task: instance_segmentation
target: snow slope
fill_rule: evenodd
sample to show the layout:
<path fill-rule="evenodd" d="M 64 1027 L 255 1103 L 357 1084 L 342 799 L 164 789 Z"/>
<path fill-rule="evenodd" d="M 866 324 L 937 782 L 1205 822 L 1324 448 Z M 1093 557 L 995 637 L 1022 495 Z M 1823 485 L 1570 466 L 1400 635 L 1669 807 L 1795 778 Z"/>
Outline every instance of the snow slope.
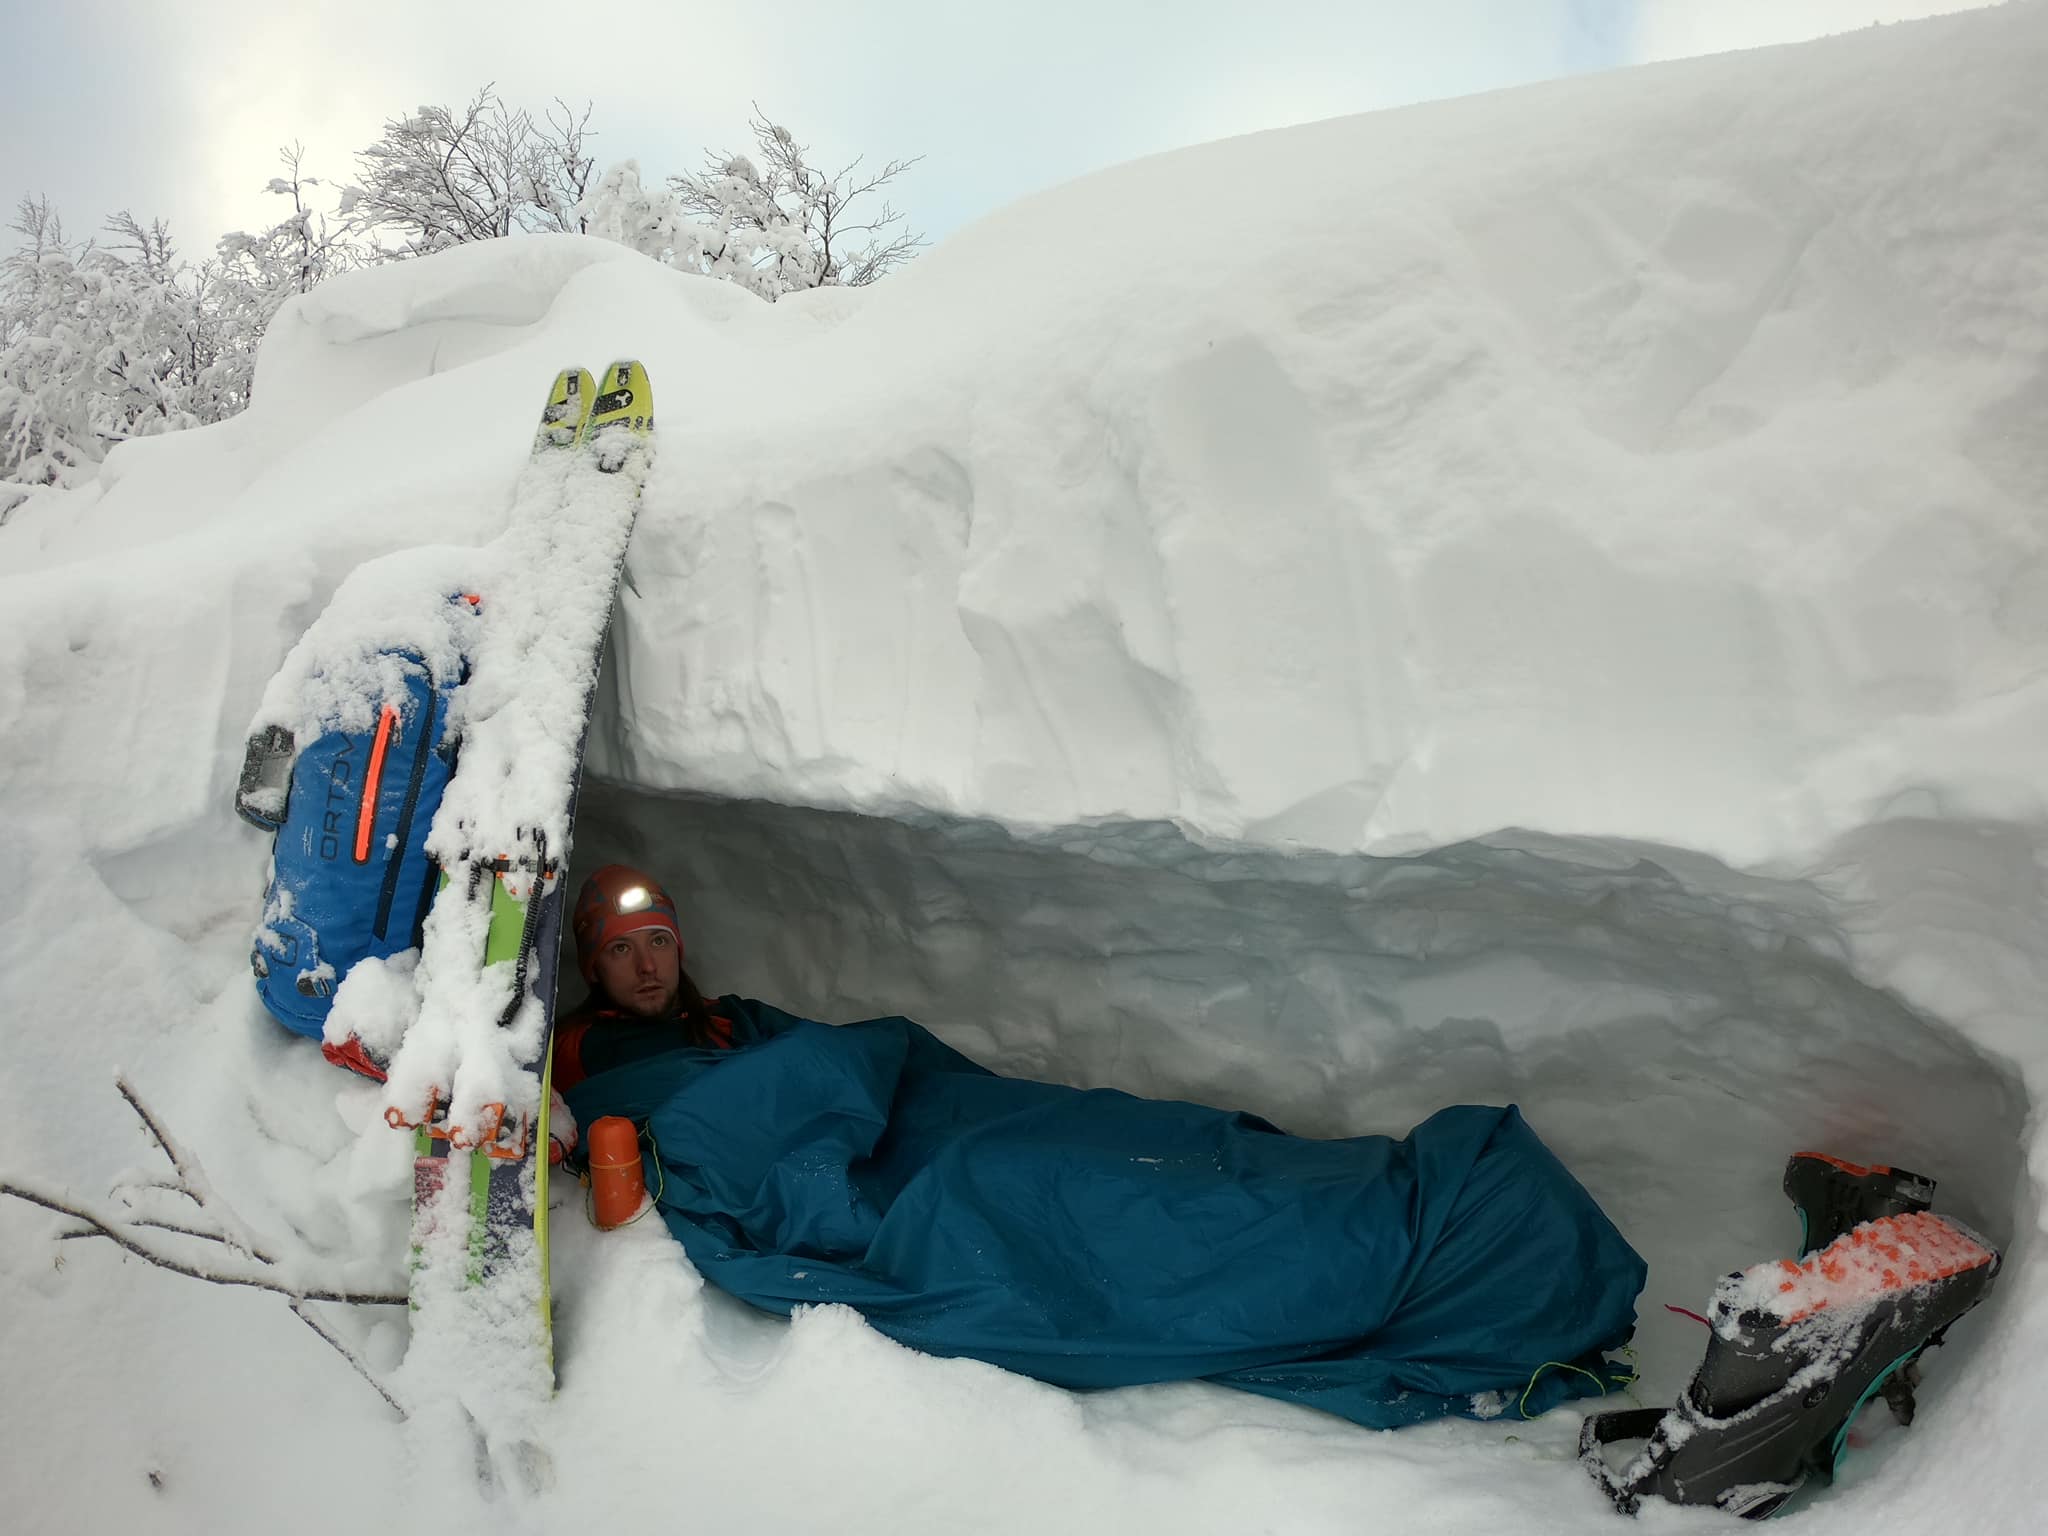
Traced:
<path fill-rule="evenodd" d="M 29 501 L 0 528 L 0 811 L 18 878 L 0 893 L 0 1168 L 92 1198 L 153 1155 L 111 1082 L 121 1069 L 254 1228 L 301 1243 L 340 1284 L 402 1289 L 406 1156 L 368 1085 L 342 1079 L 261 1015 L 244 970 L 267 849 L 229 810 L 242 736 L 286 651 L 364 559 L 484 543 L 504 526 L 539 396 L 559 365 L 638 354 L 657 382 L 662 442 L 629 566 L 576 857 L 634 857 L 673 874 L 697 980 L 836 1019 L 901 1009 L 1002 1069 L 1249 1107 L 1310 1135 L 1402 1130 L 1446 1101 L 1517 1102 L 1652 1262 L 1638 1344 L 1644 1402 L 1670 1399 L 1699 1353 L 1698 1310 L 1718 1276 L 1794 1245 L 1778 1171 L 1798 1145 L 1917 1168 L 2008 1256 L 1994 1299 L 1930 1360 L 1923 1414 L 1794 1515 L 1816 1531 L 2033 1530 L 2048 1290 L 2033 1254 L 2048 1205 L 2048 1044 L 2035 1019 L 2048 967 L 2048 553 L 2048 159 L 2048 7 L 2002 10 L 1258 135 L 1143 161 L 1037 196 L 969 229 L 877 289 L 761 303 L 590 240 L 507 241 L 331 282 L 278 319 L 245 417 L 117 450 L 93 486 Z M 403 1423 L 281 1304 L 151 1271 L 15 1202 L 0 1203 L 0 1483 L 34 1530 L 351 1528 L 368 1519 L 540 1526 L 613 1519 L 791 1530 L 1601 1530 L 1613 1520 L 1570 1458 L 1577 1416 L 1366 1435 L 1336 1420 L 1198 1385 L 1076 1397 L 970 1363 L 919 1359 L 830 1310 L 781 1324 L 709 1294 L 659 1231 L 597 1235 L 564 1208 L 557 1258 L 561 1378 L 538 1489 L 479 1486 L 457 1446 Z M 373 1369 L 402 1381 L 402 1313 L 331 1314 Z"/>

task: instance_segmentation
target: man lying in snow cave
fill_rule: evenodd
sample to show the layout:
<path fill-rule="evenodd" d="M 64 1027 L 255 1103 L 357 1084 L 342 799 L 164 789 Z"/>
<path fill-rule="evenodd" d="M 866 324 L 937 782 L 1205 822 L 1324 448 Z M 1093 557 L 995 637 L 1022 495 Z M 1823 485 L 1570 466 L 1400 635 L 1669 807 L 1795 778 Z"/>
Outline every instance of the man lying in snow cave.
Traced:
<path fill-rule="evenodd" d="M 734 996 L 706 1000 L 687 974 L 675 902 L 647 873 L 612 864 L 583 883 L 571 924 L 589 996 L 556 1030 L 553 1076 L 581 1125 L 615 1114 L 636 1122 L 654 1204 L 705 1279 L 754 1305 L 785 1314 L 802 1303 L 849 1303 L 884 1334 L 931 1354 L 973 1357 L 1074 1389 L 1198 1377 L 1326 1409 L 1364 1425 L 1388 1428 L 1443 1415 L 1535 1415 L 1572 1397 L 1620 1391 L 1634 1375 L 1614 1358 L 1631 1334 L 1646 1265 L 1513 1107 L 1450 1106 L 1402 1138 L 1295 1138 L 1253 1115 L 997 1076 L 900 1016 L 832 1026 Z M 1909 1421 L 1913 1361 L 1986 1291 L 1999 1257 L 1962 1227 L 1928 1211 L 1932 1181 L 1803 1152 L 1790 1161 L 1785 1184 L 1807 1228 L 1806 1261 L 1760 1265 L 1721 1282 L 1705 1359 L 1676 1409 L 1601 1413 L 1585 1420 L 1580 1446 L 1590 1469 L 1624 1510 L 1648 1493 L 1755 1517 L 1775 1511 L 1812 1471 L 1830 1477 L 1852 1417 L 1878 1391 Z M 1600 1453 L 1604 1442 L 1641 1439 L 1648 1444 L 1619 1472 Z"/>

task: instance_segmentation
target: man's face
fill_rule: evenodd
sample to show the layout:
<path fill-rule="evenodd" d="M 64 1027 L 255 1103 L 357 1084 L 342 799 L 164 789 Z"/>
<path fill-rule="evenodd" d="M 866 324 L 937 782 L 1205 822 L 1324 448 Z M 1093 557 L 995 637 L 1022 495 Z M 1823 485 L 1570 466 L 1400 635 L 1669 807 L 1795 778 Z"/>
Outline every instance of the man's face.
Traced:
<path fill-rule="evenodd" d="M 672 1010 L 679 998 L 680 958 L 674 937 L 664 928 L 647 928 L 628 933 L 609 942 L 598 953 L 595 963 L 597 979 L 614 1003 L 631 1013 L 649 1018 L 663 1016 Z"/>

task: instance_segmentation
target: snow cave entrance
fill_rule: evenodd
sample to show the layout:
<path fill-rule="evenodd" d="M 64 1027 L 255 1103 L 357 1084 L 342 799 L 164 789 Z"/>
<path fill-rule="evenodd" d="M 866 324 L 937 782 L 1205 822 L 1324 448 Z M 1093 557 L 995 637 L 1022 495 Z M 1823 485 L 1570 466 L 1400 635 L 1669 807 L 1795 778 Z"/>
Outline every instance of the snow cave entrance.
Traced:
<path fill-rule="evenodd" d="M 2018 1082 L 1949 1028 L 1852 974 L 1827 895 L 1812 886 L 1739 874 L 1707 856 L 1647 845 L 1503 835 L 1403 859 L 1207 850 L 1163 823 L 1095 826 L 1028 841 L 988 822 L 898 819 L 651 792 L 588 781 L 579 811 L 576 862 L 584 870 L 615 859 L 658 872 L 679 903 L 689 973 L 707 992 L 749 995 L 828 1021 L 904 1013 L 999 1072 L 1250 1110 L 1302 1135 L 1402 1134 L 1447 1103 L 1514 1103 L 1650 1263 L 1635 1342 L 1644 1403 L 1669 1403 L 1700 1359 L 1704 1331 L 1664 1304 L 1701 1310 L 1720 1274 L 1798 1251 L 1799 1222 L 1779 1186 L 1786 1156 L 1803 1148 L 1909 1168 L 1939 1180 L 1936 1205 L 2002 1245 L 2011 1237 L 2026 1098 Z M 2000 1308 L 1998 1296 L 1959 1326 L 1926 1385 L 1930 1403 L 1957 1381 Z"/>

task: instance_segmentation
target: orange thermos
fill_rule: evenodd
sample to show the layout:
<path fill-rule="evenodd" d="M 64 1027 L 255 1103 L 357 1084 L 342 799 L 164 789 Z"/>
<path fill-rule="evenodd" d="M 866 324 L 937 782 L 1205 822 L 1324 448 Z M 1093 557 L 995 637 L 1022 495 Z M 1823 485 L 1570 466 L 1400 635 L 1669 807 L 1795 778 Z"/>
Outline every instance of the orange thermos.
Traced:
<path fill-rule="evenodd" d="M 622 1116 L 608 1116 L 599 1119 L 590 1127 L 588 1163 L 592 1195 L 592 1217 L 597 1228 L 610 1230 L 630 1222 L 639 1212 L 646 1193 L 637 1132 L 632 1121 Z"/>

